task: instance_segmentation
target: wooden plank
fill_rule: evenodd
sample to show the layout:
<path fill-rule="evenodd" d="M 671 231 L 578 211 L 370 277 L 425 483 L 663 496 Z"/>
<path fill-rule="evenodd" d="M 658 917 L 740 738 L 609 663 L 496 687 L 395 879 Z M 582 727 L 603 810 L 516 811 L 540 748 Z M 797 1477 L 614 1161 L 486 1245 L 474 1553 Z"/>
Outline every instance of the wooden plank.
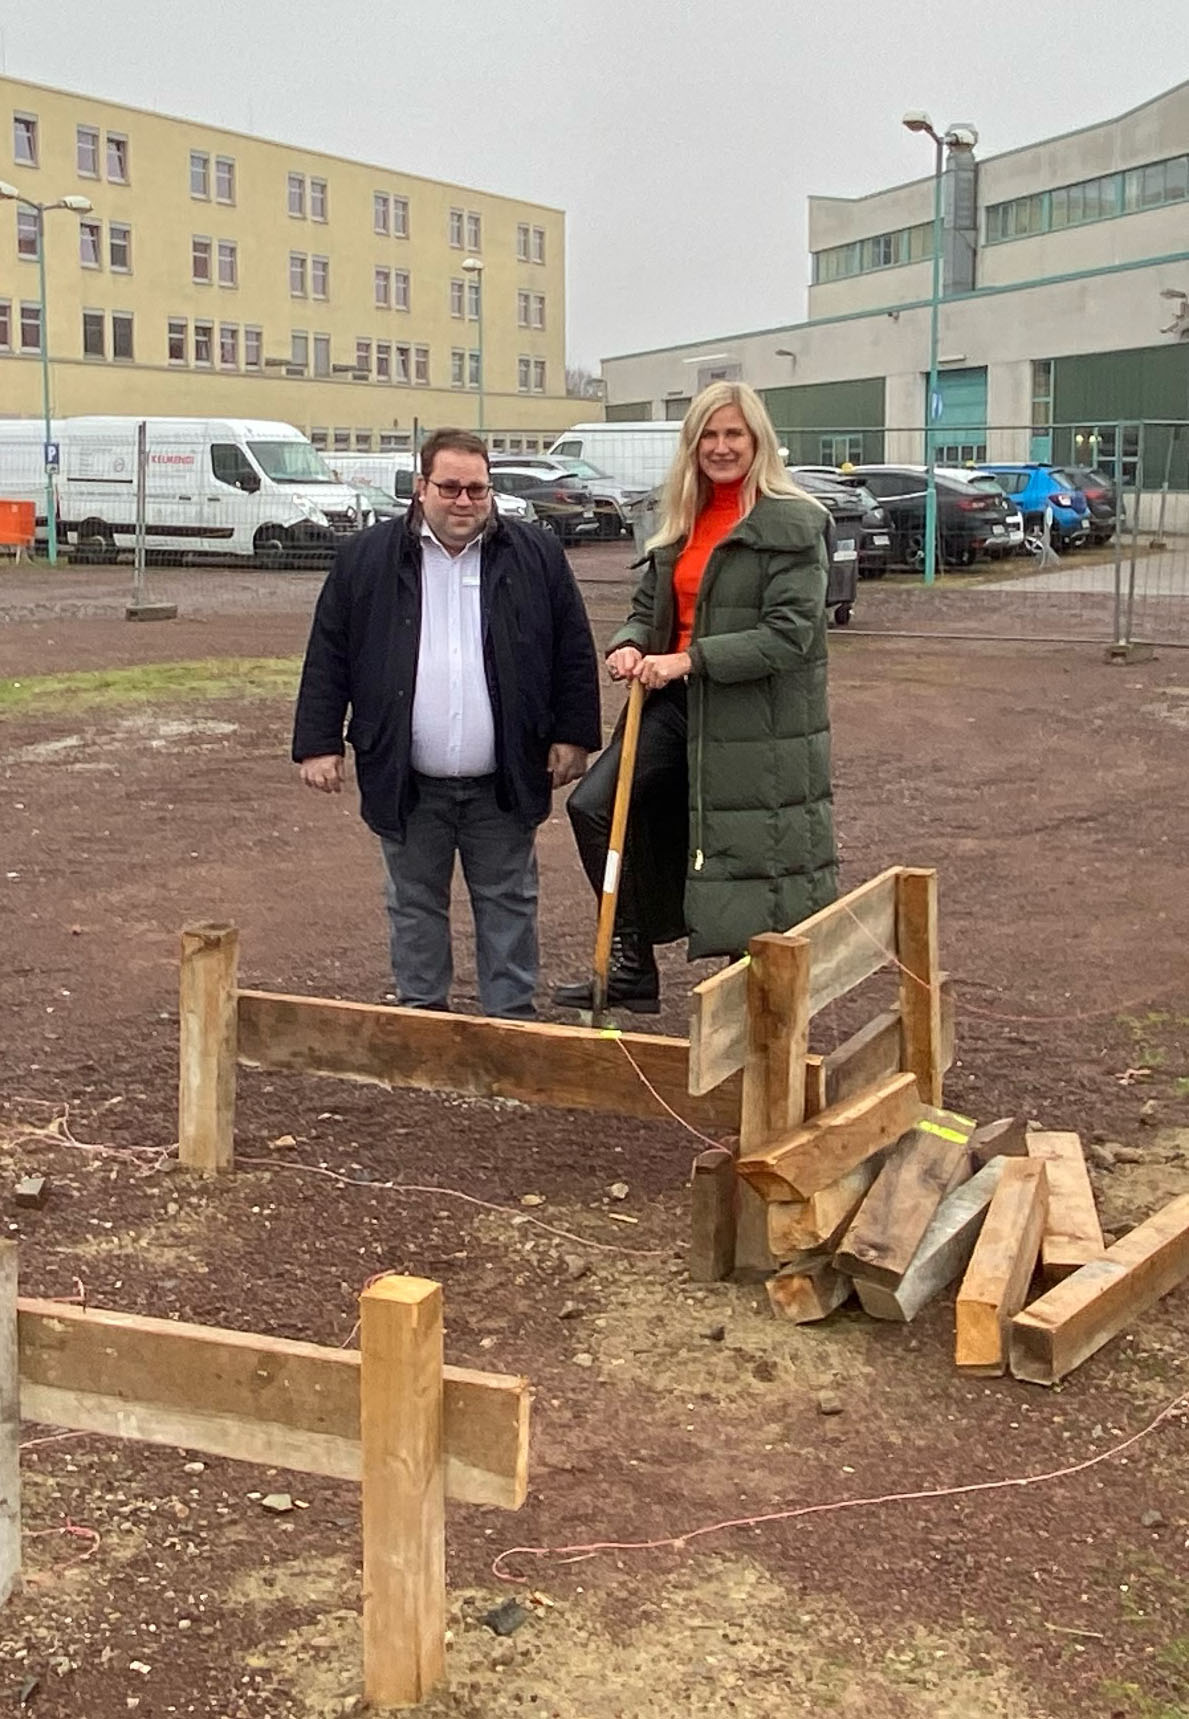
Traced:
<path fill-rule="evenodd" d="M 1105 1252 L 1105 1243 L 1079 1135 L 1067 1132 L 1029 1131 L 1025 1139 L 1029 1156 L 1044 1162 L 1048 1170 L 1049 1208 L 1042 1248 L 1042 1265 L 1046 1280 L 1054 1283 Z"/>
<path fill-rule="evenodd" d="M 1130 1325 L 1151 1305 L 1189 1277 L 1189 1195 L 1183 1193 L 1108 1249 L 1100 1259 L 1088 1262 L 1018 1314 L 1011 1324 L 1010 1371 L 1019 1379 L 1046 1384 L 1056 1383 Z"/>
<path fill-rule="evenodd" d="M 972 1163 L 977 1169 L 999 1156 L 1027 1156 L 1027 1120 L 1022 1114 L 1012 1117 L 1002 1118 L 977 1128 L 971 1138 L 970 1149 Z M 1053 1190 L 1050 1182 L 1050 1210 Z"/>
<path fill-rule="evenodd" d="M 362 1515 L 364 1701 L 379 1708 L 418 1705 L 445 1672 L 446 1601 L 442 1295 L 439 1284 L 393 1273 L 368 1286 L 360 1297 L 361 1374 L 360 1379 Z"/>
<path fill-rule="evenodd" d="M 929 1107 L 920 1121 L 891 1148 L 873 1186 L 839 1244 L 835 1258 L 836 1268 L 892 1289 L 903 1278 L 941 1202 L 947 1194 L 970 1178 L 967 1144 L 974 1127 L 973 1120 Z"/>
<path fill-rule="evenodd" d="M 0 1241 L 0 1606 L 4 1603 L 18 1584 L 21 1572 L 20 1441 L 19 1362 L 17 1332 L 17 1290 L 18 1246 L 12 1241 Z"/>
<path fill-rule="evenodd" d="M 900 964 L 900 1003 L 902 1030 L 902 1069 L 916 1075 L 921 1096 L 926 1103 L 940 1108 L 943 1102 L 942 1089 L 943 1062 L 941 1032 L 937 874 L 933 869 L 901 868 L 896 884 L 896 948 Z"/>
<path fill-rule="evenodd" d="M 208 1176 L 231 1169 L 233 1160 L 236 1053 L 236 991 L 239 932 L 230 924 L 205 924 L 188 927 L 182 930 L 179 978 L 179 1159 L 182 1164 Z"/>
<path fill-rule="evenodd" d="M 738 1185 L 732 1152 L 721 1146 L 702 1151 L 693 1161 L 691 1184 L 691 1235 L 688 1259 L 689 1276 L 693 1282 L 723 1281 L 731 1275 L 735 1261 L 737 1197 Z"/>
<path fill-rule="evenodd" d="M 875 1318 L 909 1323 L 922 1308 L 965 1271 L 1006 1160 L 998 1156 L 942 1199 L 907 1270 L 897 1285 L 889 1288 L 856 1275 L 855 1286 L 865 1311 Z"/>
<path fill-rule="evenodd" d="M 25 1419 L 352 1480 L 360 1479 L 359 1352 L 185 1323 L 21 1298 L 18 1304 L 22 1415 Z M 525 1500 L 529 1391 L 526 1379 L 447 1366 L 444 1371 L 447 1496 L 456 1501 L 516 1508 Z"/>
<path fill-rule="evenodd" d="M 808 942 L 811 948 L 810 1015 L 814 1015 L 894 958 L 896 946 L 896 878 L 900 868 L 889 868 L 785 933 Z M 689 1052 L 689 1092 L 703 1095 L 744 1067 L 746 1054 L 746 958 L 727 967 L 696 986 L 691 997 Z"/>
<path fill-rule="evenodd" d="M 533 1022 L 511 1022 L 480 1017 L 242 990 L 238 994 L 239 1058 L 252 1066 L 359 1079 L 393 1087 L 510 1098 L 526 1103 L 615 1113 L 659 1121 L 667 1114 L 623 1053 L 627 1049 L 645 1077 L 677 1114 L 710 1135 L 739 1132 L 741 1082 L 735 1081 L 703 1099 L 691 1099 L 686 1089 L 688 1046 L 684 1039 Z"/>
<path fill-rule="evenodd" d="M 827 1261 L 806 1272 L 785 1268 L 767 1280 L 766 1287 L 772 1309 L 776 1315 L 795 1323 L 810 1323 L 823 1319 L 849 1299 L 853 1288 L 852 1280 L 838 1271 Z"/>
<path fill-rule="evenodd" d="M 1047 1208 L 1046 1166 L 1042 1161 L 1014 1158 L 1005 1163 L 956 1299 L 955 1362 L 960 1369 L 981 1374 L 998 1374 L 1007 1370 L 1010 1321 L 1026 1301 L 1039 1252 Z"/>
<path fill-rule="evenodd" d="M 834 1182 L 804 1200 L 766 1202 L 770 1251 L 783 1262 L 788 1262 L 796 1253 L 831 1250 L 851 1221 L 878 1175 L 884 1160 L 884 1153 L 874 1153 Z"/>
<path fill-rule="evenodd" d="M 898 1140 L 920 1117 L 923 1110 L 914 1076 L 902 1073 L 839 1106 L 830 1107 L 798 1129 L 775 1141 L 763 1151 L 739 1157 L 737 1172 L 767 1200 L 805 1199 L 852 1170 L 855 1165 Z"/>
<path fill-rule="evenodd" d="M 825 1057 L 825 1104 L 836 1104 L 901 1071 L 902 1045 L 900 1008 L 898 1003 L 874 1018 Z M 955 1039 L 955 1005 L 949 976 L 942 973 L 940 983 L 942 1072 L 952 1067 Z"/>
<path fill-rule="evenodd" d="M 759 1149 L 765 1142 L 801 1124 L 805 1114 L 806 1081 L 805 1066 L 808 1047 L 809 946 L 801 939 L 763 933 L 750 941 L 747 973 L 747 1044 L 743 1083 L 739 1146 L 741 1155 Z M 749 1185 L 738 1185 L 735 1269 L 740 1276 L 766 1275 L 778 1265 L 768 1246 L 767 1220 L 763 1202 Z"/>

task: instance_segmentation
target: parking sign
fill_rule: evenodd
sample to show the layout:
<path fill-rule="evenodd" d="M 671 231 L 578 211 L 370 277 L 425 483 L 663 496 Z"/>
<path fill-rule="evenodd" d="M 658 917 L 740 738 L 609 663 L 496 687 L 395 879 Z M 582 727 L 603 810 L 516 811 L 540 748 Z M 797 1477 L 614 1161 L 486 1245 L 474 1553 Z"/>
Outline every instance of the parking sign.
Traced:
<path fill-rule="evenodd" d="M 45 467 L 47 471 L 58 471 L 60 464 L 60 453 L 59 444 L 53 440 L 44 444 Z"/>

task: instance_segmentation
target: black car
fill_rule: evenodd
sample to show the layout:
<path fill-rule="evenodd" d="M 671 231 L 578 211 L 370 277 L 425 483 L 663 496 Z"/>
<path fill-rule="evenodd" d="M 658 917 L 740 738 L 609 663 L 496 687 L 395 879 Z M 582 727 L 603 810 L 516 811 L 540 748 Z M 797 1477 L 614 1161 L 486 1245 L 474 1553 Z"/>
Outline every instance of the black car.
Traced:
<path fill-rule="evenodd" d="M 496 495 L 507 494 L 518 496 L 531 502 L 541 524 L 554 531 L 565 544 L 599 533 L 600 527 L 590 489 L 580 481 L 567 475 L 549 478 L 537 469 L 493 465 L 489 474 Z"/>
<path fill-rule="evenodd" d="M 891 535 L 887 515 L 862 481 L 838 470 L 826 471 L 818 467 L 787 468 L 793 480 L 837 514 L 839 504 L 852 511 L 856 506 L 860 513 L 857 540 L 858 573 L 861 578 L 881 579 L 887 572 L 891 557 Z"/>
<path fill-rule="evenodd" d="M 990 544 L 1007 540 L 1008 501 L 1005 496 L 974 488 L 970 483 L 937 473 L 936 480 L 940 566 L 967 566 L 974 562 Z M 926 474 L 924 466 L 855 466 L 852 474 L 870 490 L 889 519 L 892 562 L 919 570 L 924 564 L 926 496 Z"/>
<path fill-rule="evenodd" d="M 1108 542 L 1114 537 L 1118 512 L 1117 493 L 1113 479 L 1100 469 L 1073 465 L 1062 468 L 1074 481 L 1085 497 L 1090 515 L 1092 541 L 1097 544 Z"/>

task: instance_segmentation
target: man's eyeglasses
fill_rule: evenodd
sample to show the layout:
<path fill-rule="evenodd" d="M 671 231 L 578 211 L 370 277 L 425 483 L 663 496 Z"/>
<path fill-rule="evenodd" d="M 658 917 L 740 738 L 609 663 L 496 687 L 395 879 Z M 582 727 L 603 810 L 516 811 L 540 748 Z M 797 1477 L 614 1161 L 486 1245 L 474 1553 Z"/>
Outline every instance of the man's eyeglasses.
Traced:
<path fill-rule="evenodd" d="M 456 480 L 447 480 L 441 481 L 428 478 L 426 481 L 438 489 L 443 499 L 454 502 L 464 493 L 469 501 L 477 503 L 487 498 L 492 489 L 491 482 L 463 484 Z"/>

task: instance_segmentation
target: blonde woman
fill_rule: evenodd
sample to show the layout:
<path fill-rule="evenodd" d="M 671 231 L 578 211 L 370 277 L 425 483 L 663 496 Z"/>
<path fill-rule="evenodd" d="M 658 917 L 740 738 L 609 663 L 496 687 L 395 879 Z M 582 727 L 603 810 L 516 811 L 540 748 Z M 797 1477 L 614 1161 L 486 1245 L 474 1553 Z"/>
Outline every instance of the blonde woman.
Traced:
<path fill-rule="evenodd" d="M 707 387 L 691 404 L 665 487 L 662 527 L 648 545 L 627 622 L 612 639 L 606 663 L 612 680 L 640 680 L 646 688 L 617 915 L 608 1002 L 638 1013 L 657 1013 L 660 987 L 653 946 L 689 936 L 688 958 L 741 953 L 755 933 L 785 930 L 835 898 L 836 868 L 831 799 L 825 602 L 827 582 L 826 511 L 789 480 L 764 403 L 746 384 L 719 382 Z M 617 735 L 570 797 L 568 810 L 582 862 L 597 897 L 601 889 L 620 748 Z M 553 1000 L 564 1007 L 591 1007 L 590 982 L 559 987 Z"/>

